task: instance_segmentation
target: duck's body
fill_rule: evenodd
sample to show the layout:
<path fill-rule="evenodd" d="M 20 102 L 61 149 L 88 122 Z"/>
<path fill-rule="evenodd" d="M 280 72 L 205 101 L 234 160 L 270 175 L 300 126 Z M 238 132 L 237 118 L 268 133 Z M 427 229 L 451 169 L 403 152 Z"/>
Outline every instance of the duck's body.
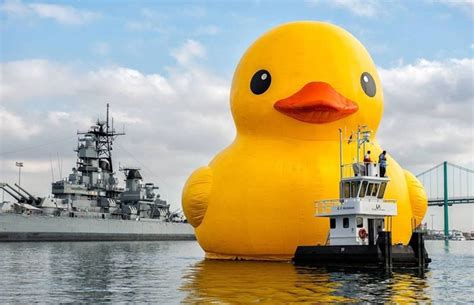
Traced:
<path fill-rule="evenodd" d="M 383 96 L 380 88 L 377 93 L 360 89 L 360 84 L 345 80 L 342 72 L 346 63 L 356 67 L 347 70 L 347 75 L 357 74 L 357 81 L 362 73 L 371 72 L 375 83 L 380 84 L 374 66 L 364 48 L 351 35 L 339 28 L 324 23 L 303 22 L 284 25 L 266 34 L 249 49 L 237 69 L 232 87 L 231 104 L 237 127 L 237 137 L 230 146 L 216 156 L 208 167 L 198 169 L 188 180 L 183 191 L 183 209 L 189 221 L 196 229 L 196 236 L 208 257 L 222 258 L 269 259 L 290 259 L 298 245 L 324 244 L 327 240 L 329 224 L 327 219 L 314 217 L 314 200 L 338 197 L 339 165 L 339 128 L 351 129 L 359 124 L 364 124 L 375 130 L 381 117 Z M 416 178 L 406 172 L 389 156 L 387 173 L 391 180 L 385 197 L 398 200 L 398 216 L 393 219 L 393 242 L 407 244 L 414 224 L 420 222 L 426 210 L 426 195 Z M 373 137 L 371 149 L 373 156 L 378 156 L 382 150 Z M 323 47 L 311 55 L 309 49 L 325 41 L 335 44 Z M 296 47 L 292 56 L 292 43 L 304 43 L 302 47 Z M 248 84 L 256 78 L 266 83 Z M 300 64 L 318 67 L 314 71 Z M 271 86 L 267 86 L 270 74 L 272 70 Z M 332 66 L 340 69 L 329 73 Z M 351 155 L 346 153 L 348 164 Z M 271 55 L 264 50 L 274 50 Z M 351 52 L 348 59 L 345 52 Z M 362 107 L 373 107 L 368 110 Z"/>
<path fill-rule="evenodd" d="M 333 157 L 339 153 L 339 141 L 333 141 L 308 143 L 300 140 L 282 142 L 277 140 L 256 138 L 238 137 L 232 145 L 218 155 L 205 170 L 212 173 L 207 181 L 211 185 L 208 200 L 209 204 L 202 222 L 196 229 L 196 234 L 201 245 L 209 257 L 219 258 L 270 259 L 290 259 L 298 245 L 325 244 L 328 236 L 329 223 L 327 219 L 314 217 L 314 200 L 328 198 L 338 198 L 339 160 Z M 388 176 L 396 183 L 390 183 L 385 197 L 398 200 L 398 213 L 405 217 L 395 217 L 393 221 L 393 242 L 406 244 L 411 236 L 413 211 L 404 171 L 395 161 L 389 158 Z M 374 153 L 380 153 L 382 149 L 377 145 L 371 148 Z M 423 205 L 423 201 L 415 201 L 413 206 L 418 203 Z M 223 204 L 211 204 L 217 202 Z"/>

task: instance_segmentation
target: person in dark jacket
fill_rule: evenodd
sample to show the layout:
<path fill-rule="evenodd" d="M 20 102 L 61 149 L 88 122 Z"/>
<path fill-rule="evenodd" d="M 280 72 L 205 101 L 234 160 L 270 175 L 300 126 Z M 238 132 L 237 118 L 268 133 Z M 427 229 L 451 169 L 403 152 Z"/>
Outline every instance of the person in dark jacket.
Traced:
<path fill-rule="evenodd" d="M 385 177 L 386 170 L 387 164 L 386 155 L 386 151 L 384 150 L 379 156 L 379 160 L 378 160 L 380 171 L 380 177 Z"/>

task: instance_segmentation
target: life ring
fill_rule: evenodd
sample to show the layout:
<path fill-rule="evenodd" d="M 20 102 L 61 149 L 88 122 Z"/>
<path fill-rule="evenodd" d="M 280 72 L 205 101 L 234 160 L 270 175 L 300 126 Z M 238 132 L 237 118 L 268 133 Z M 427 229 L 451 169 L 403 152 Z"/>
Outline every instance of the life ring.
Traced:
<path fill-rule="evenodd" d="M 364 240 L 366 237 L 367 239 L 368 234 L 366 230 L 364 229 L 366 228 L 361 228 L 358 232 L 359 237 Z"/>

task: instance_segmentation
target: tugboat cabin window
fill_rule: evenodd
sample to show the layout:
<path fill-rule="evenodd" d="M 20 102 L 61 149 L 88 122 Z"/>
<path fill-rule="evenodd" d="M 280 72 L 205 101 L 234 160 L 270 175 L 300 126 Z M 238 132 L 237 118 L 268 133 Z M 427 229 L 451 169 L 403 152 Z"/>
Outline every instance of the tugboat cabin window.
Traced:
<path fill-rule="evenodd" d="M 368 185 L 367 192 L 367 196 L 371 196 L 371 195 L 373 191 L 374 185 L 373 183 L 369 183 Z"/>
<path fill-rule="evenodd" d="M 344 198 L 350 198 L 350 182 L 345 182 L 344 185 L 344 189 L 343 187 L 344 193 Z"/>
<path fill-rule="evenodd" d="M 335 229 L 336 227 L 336 219 L 334 218 L 330 218 L 330 227 L 331 229 Z"/>
<path fill-rule="evenodd" d="M 358 195 L 359 188 L 360 182 L 358 181 L 354 181 L 356 182 L 351 182 L 351 197 L 356 198 Z"/>
<path fill-rule="evenodd" d="M 343 218 L 343 228 L 349 228 L 349 218 Z"/>
<path fill-rule="evenodd" d="M 356 220 L 357 228 L 362 228 L 363 226 L 363 218 L 361 217 L 357 217 Z"/>
<path fill-rule="evenodd" d="M 365 197 L 366 189 L 367 191 L 367 186 L 368 182 L 367 181 L 363 181 L 361 185 L 361 189 L 360 192 L 359 197 Z"/>
<path fill-rule="evenodd" d="M 377 195 L 377 193 L 379 186 L 378 182 L 377 184 L 374 184 L 374 186 L 373 191 L 371 196 L 376 197 Z"/>
<path fill-rule="evenodd" d="M 382 183 L 381 183 L 379 192 L 377 198 L 382 199 L 384 196 L 384 194 L 387 184 L 388 183 L 384 182 Z"/>

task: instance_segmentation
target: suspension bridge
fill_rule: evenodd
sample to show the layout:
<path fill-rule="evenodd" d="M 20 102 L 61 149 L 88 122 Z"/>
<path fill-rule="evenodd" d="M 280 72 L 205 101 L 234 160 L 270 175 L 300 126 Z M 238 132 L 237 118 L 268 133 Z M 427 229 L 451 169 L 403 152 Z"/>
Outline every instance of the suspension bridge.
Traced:
<path fill-rule="evenodd" d="M 474 204 L 474 170 L 445 161 L 417 175 L 417 177 L 424 186 L 428 197 L 428 206 L 436 206 L 444 208 L 444 234 L 446 238 L 449 234 L 449 207 L 453 205 L 466 204 Z"/>

